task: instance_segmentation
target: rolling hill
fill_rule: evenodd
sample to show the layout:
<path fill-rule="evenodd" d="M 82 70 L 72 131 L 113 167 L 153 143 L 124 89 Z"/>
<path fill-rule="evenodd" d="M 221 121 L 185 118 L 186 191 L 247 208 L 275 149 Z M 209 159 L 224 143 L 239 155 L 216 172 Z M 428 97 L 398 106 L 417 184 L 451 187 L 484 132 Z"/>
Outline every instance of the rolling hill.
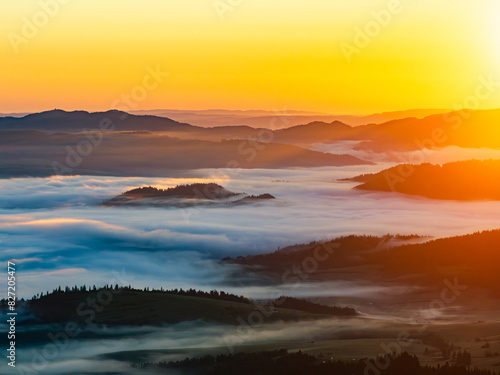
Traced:
<path fill-rule="evenodd" d="M 367 115 L 355 115 L 329 114 L 317 112 L 288 110 L 276 111 L 254 110 L 183 110 L 160 109 L 156 110 L 143 110 L 131 111 L 131 113 L 139 115 L 150 115 L 170 118 L 180 122 L 185 122 L 193 125 L 206 127 L 217 126 L 226 126 L 243 125 L 260 128 L 269 128 L 300 125 L 316 121 L 328 122 L 339 121 L 354 126 L 376 123 L 381 123 L 397 119 L 412 117 L 421 118 L 435 114 L 450 112 L 450 109 L 418 109 L 399 111 L 378 113 Z"/>
<path fill-rule="evenodd" d="M 498 128 L 500 121 L 500 109 L 457 111 L 431 115 L 423 118 L 411 117 L 391 120 L 383 123 L 362 125 L 353 127 L 337 120 L 331 122 L 315 121 L 300 125 L 281 124 L 273 130 L 243 125 L 233 126 L 201 127 L 175 121 L 165 117 L 132 115 L 124 112 L 114 111 L 91 113 L 82 111 L 68 112 L 57 110 L 34 114 L 19 118 L 8 117 L 0 119 L 0 130 L 37 130 L 52 134 L 56 132 L 80 132 L 91 129 L 98 129 L 101 121 L 105 120 L 111 123 L 114 131 L 124 132 L 141 131 L 160 133 L 178 138 L 217 141 L 232 139 L 252 139 L 264 142 L 286 143 L 297 145 L 308 145 L 316 143 L 348 140 L 359 141 L 358 149 L 367 149 L 379 152 L 385 152 L 389 150 L 411 150 L 450 146 L 477 148 L 500 148 L 500 134 Z"/>
<path fill-rule="evenodd" d="M 407 194 L 424 196 L 429 198 L 451 200 L 500 200 L 500 160 L 487 160 L 483 161 L 471 160 L 449 163 L 442 165 L 423 164 L 417 165 L 398 165 L 375 174 L 371 174 L 354 177 L 352 181 L 364 182 L 355 189 L 378 191 L 397 192 Z"/>
<path fill-rule="evenodd" d="M 198 205 L 215 205 L 219 206 L 221 204 L 230 205 L 250 203 L 266 200 L 275 199 L 275 197 L 267 193 L 256 196 L 243 193 L 237 193 L 230 191 L 215 183 L 194 183 L 196 184 L 182 185 L 166 189 L 160 189 L 150 186 L 146 186 L 128 191 L 103 202 L 103 206 L 139 206 L 178 207 Z"/>
<path fill-rule="evenodd" d="M 14 176 L 34 176 L 57 174 L 141 176 L 161 176 L 166 174 L 203 168 L 267 168 L 312 167 L 355 165 L 364 165 L 373 164 L 350 155 L 340 155 L 318 152 L 292 145 L 272 143 L 260 143 L 246 140 L 212 141 L 180 139 L 148 132 L 106 133 L 100 137 L 94 133 L 55 133 L 51 135 L 38 131 L 21 130 L 19 131 L 2 131 L 0 139 L 0 175 L 7 177 Z"/>
<path fill-rule="evenodd" d="M 128 287 L 120 288 L 111 286 L 89 290 L 86 288 L 60 289 L 24 302 L 18 306 L 34 316 L 29 322 L 33 324 L 46 323 L 59 323 L 73 321 L 80 323 L 119 325 L 157 325 L 197 320 L 215 323 L 238 324 L 238 317 L 247 316 L 260 307 L 272 311 L 266 318 L 269 322 L 320 319 L 330 316 L 355 316 L 356 312 L 350 308 L 321 305 L 290 297 L 283 297 L 262 305 L 254 303 L 244 297 L 216 291 L 206 292 L 191 290 L 141 290 Z M 2 300 L 2 309 L 7 307 L 6 300 Z M 97 304 L 88 303 L 92 300 L 101 302 Z"/>
<path fill-rule="evenodd" d="M 296 245 L 270 253 L 232 258 L 224 258 L 224 262 L 239 264 L 248 267 L 249 272 L 259 272 L 276 276 L 277 282 L 281 282 L 283 273 L 295 266 L 303 265 L 305 259 L 321 257 L 323 261 L 317 261 L 316 277 L 322 280 L 348 280 L 365 281 L 370 283 L 387 282 L 391 285 L 400 286 L 408 282 L 428 287 L 439 287 L 445 279 L 453 280 L 457 278 L 470 287 L 479 287 L 499 295 L 500 291 L 498 271 L 498 263 L 500 259 L 500 229 L 459 236 L 429 240 L 425 237 L 413 236 L 362 236 L 354 235 L 337 238 L 330 241 Z M 329 258 L 323 255 L 330 252 Z"/>

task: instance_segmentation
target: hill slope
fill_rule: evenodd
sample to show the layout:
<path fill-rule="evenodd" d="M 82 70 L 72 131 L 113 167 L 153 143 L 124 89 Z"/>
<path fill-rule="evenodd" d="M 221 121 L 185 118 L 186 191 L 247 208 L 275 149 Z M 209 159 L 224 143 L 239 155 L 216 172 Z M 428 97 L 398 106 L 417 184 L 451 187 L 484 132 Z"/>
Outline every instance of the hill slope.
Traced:
<path fill-rule="evenodd" d="M 418 195 L 436 199 L 459 200 L 500 200 L 500 160 L 494 160 L 478 161 L 472 160 L 468 161 L 455 162 L 442 165 L 423 164 L 419 165 L 401 165 L 387 169 L 378 173 L 370 175 L 357 176 L 353 180 L 363 183 L 355 188 L 364 190 L 393 191 L 407 194 Z"/>
<path fill-rule="evenodd" d="M 401 286 L 407 277 L 411 277 L 411 282 L 427 286 L 440 286 L 445 278 L 451 280 L 458 278 L 469 286 L 474 286 L 500 293 L 498 266 L 500 259 L 500 229 L 460 236 L 438 239 L 424 242 L 425 238 L 414 236 L 387 236 L 383 237 L 365 236 L 348 236 L 321 243 L 317 242 L 294 246 L 271 253 L 233 258 L 224 258 L 225 262 L 234 263 L 246 266 L 252 271 L 275 275 L 280 283 L 283 272 L 303 263 L 304 259 L 320 257 L 325 259 L 317 262 L 317 271 L 314 275 L 321 275 L 322 280 L 350 279 L 374 283 L 382 281 L 391 283 L 395 286 Z M 324 255 L 330 253 L 329 257 Z"/>
<path fill-rule="evenodd" d="M 370 124 L 353 127 L 339 121 L 328 122 L 314 121 L 303 125 L 289 126 L 295 123 L 280 123 L 279 129 L 273 130 L 243 126 L 200 127 L 178 122 L 165 117 L 133 115 L 118 111 L 91 113 L 82 111 L 68 112 L 57 110 L 34 114 L 19 118 L 10 117 L 0 118 L 0 130 L 37 130 L 50 133 L 59 132 L 80 132 L 90 129 L 98 129 L 100 122 L 106 119 L 112 123 L 115 131 L 146 131 L 166 134 L 184 139 L 196 139 L 218 141 L 225 139 L 255 139 L 268 142 L 288 143 L 298 145 L 347 140 L 353 140 L 361 143 L 357 148 L 385 152 L 389 150 L 413 150 L 425 147 L 429 148 L 451 146 L 474 148 L 482 147 L 500 149 L 500 135 L 497 124 L 500 123 L 500 109 L 457 111 L 432 115 L 422 118 L 411 117 L 396 119 L 376 124 Z M 414 112 L 403 112 L 403 114 L 411 114 Z M 384 118 L 383 113 L 380 118 Z"/>
<path fill-rule="evenodd" d="M 271 305 L 256 305 L 246 298 L 222 292 L 204 292 L 192 290 L 149 291 L 129 288 L 120 288 L 110 287 L 92 290 L 56 290 L 51 293 L 28 301 L 23 307 L 31 314 L 35 316 L 31 323 L 58 323 L 70 321 L 100 324 L 121 325 L 154 325 L 196 320 L 219 323 L 238 324 L 237 318 L 247 316 L 260 307 L 272 312 L 265 318 L 270 322 L 283 320 L 288 321 L 324 318 L 330 316 L 353 316 L 357 313 L 352 309 L 321 305 L 289 297 L 283 297 Z"/>
<path fill-rule="evenodd" d="M 50 136 L 42 132 L 27 131 L 5 131 L 0 133 L 0 175 L 3 168 L 6 176 L 35 175 L 42 172 L 49 174 L 112 175 L 135 176 L 161 176 L 168 172 L 205 168 L 266 168 L 313 167 L 373 164 L 349 155 L 337 155 L 313 151 L 298 146 L 237 140 L 216 142 L 197 140 L 185 140 L 149 133 L 108 133 L 94 146 L 88 147 L 89 137 L 85 134 L 56 133 Z M 58 166 L 58 170 L 53 170 L 54 162 Z M 86 142 L 87 147 L 78 146 Z"/>
<path fill-rule="evenodd" d="M 61 110 L 53 110 L 44 112 L 31 114 L 20 118 L 14 117 L 10 117 L 0 118 L 0 130 L 36 130 L 48 132 L 80 132 L 91 129 L 99 129 L 100 122 L 105 120 L 111 123 L 115 126 L 117 131 L 153 131 L 157 132 L 168 131 L 187 131 L 194 130 L 196 127 L 186 124 L 180 123 L 171 119 L 153 116 L 143 116 L 131 115 L 125 112 L 114 110 L 103 112 L 97 112 L 75 111 L 69 112 Z"/>
<path fill-rule="evenodd" d="M 166 189 L 160 189 L 149 186 L 133 189 L 103 202 L 103 206 L 142 206 L 146 205 L 162 207 L 178 207 L 198 205 L 220 205 L 221 203 L 227 205 L 232 205 L 258 202 L 258 201 L 275 199 L 275 197 L 267 193 L 256 196 L 243 193 L 237 193 L 230 191 L 215 183 L 194 183 L 196 184 L 180 185 Z"/>

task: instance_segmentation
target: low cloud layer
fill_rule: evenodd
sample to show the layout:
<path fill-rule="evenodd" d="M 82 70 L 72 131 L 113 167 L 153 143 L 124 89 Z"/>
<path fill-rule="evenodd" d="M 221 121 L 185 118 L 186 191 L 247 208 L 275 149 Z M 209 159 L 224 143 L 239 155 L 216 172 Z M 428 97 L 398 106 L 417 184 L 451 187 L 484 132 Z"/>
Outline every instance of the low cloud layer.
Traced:
<path fill-rule="evenodd" d="M 51 375 L 84 372 L 88 374 L 101 374 L 107 371 L 128 374 L 146 374 L 155 373 L 154 370 L 137 370 L 131 367 L 130 363 L 167 361 L 183 359 L 187 356 L 199 355 L 203 353 L 218 354 L 222 353 L 229 354 L 234 346 L 273 343 L 309 343 L 316 340 L 358 337 L 360 330 L 367 337 L 377 337 L 377 331 L 383 328 L 386 335 L 396 336 L 398 327 L 392 323 L 359 319 L 325 319 L 323 320 L 286 323 L 278 322 L 250 327 L 246 326 L 213 325 L 197 321 L 159 327 L 114 327 L 87 329 L 85 341 L 77 337 L 68 341 L 68 345 L 57 353 L 38 373 Z M 35 357 L 34 353 L 42 353 L 47 342 L 42 342 L 21 348 L 18 351 L 20 370 L 27 370 Z M 58 333 L 58 327 L 38 327 L 35 333 L 44 336 L 49 332 Z M 120 360 L 112 359 L 116 353 L 121 353 Z M 134 351 L 146 351 L 149 353 L 138 353 Z M 125 357 L 122 352 L 128 352 Z M 89 337 L 93 332 L 94 338 Z"/>
<path fill-rule="evenodd" d="M 339 154 L 348 153 L 361 159 L 378 163 L 402 163 L 419 164 L 423 163 L 442 164 L 462 160 L 468 160 L 473 159 L 477 160 L 500 159 L 500 150 L 487 148 L 464 148 L 456 146 L 449 146 L 441 148 L 429 149 L 420 149 L 412 151 L 401 151 L 401 152 L 390 150 L 386 152 L 376 152 L 371 150 L 355 149 L 362 142 L 356 141 L 340 141 L 333 143 L 320 143 L 316 144 L 311 148 L 317 151 Z"/>
<path fill-rule="evenodd" d="M 146 286 L 219 288 L 238 273 L 234 266 L 223 266 L 217 261 L 222 257 L 274 251 L 279 247 L 351 234 L 417 234 L 441 237 L 497 228 L 500 202 L 465 202 L 439 201 L 390 193 L 361 192 L 352 189 L 356 184 L 335 180 L 363 173 L 380 171 L 384 166 L 281 170 L 244 170 L 226 177 L 217 170 L 201 170 L 184 179 L 92 177 L 61 177 L 0 180 L 0 260 L 18 259 L 19 294 L 25 297 L 62 285 L 107 284 L 112 278 L 112 270 L 119 272 L 125 271 L 134 286 Z M 150 208 L 100 207 L 102 201 L 134 187 L 149 185 L 165 187 L 199 181 L 215 181 L 233 191 L 253 194 L 272 193 L 278 200 L 241 206 L 180 208 Z"/>

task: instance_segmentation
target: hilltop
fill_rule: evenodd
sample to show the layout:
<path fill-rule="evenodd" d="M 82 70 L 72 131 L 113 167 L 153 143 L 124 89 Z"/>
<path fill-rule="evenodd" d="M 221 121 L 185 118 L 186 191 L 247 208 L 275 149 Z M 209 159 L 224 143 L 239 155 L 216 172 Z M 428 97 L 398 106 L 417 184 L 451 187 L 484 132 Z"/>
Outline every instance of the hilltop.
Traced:
<path fill-rule="evenodd" d="M 335 154 L 319 152 L 289 144 L 267 143 L 251 140 L 239 139 L 214 141 L 210 140 L 184 139 L 146 131 L 124 132 L 57 133 L 51 134 L 33 130 L 16 130 L 14 131 L 0 131 L 0 174 L 18 177 L 60 174 L 74 175 L 146 176 L 151 177 L 181 175 L 187 170 L 214 168 L 259 168 L 276 169 L 296 167 L 316 167 L 358 165 L 371 165 L 371 163 L 347 154 Z"/>
<path fill-rule="evenodd" d="M 273 130 L 253 126 L 256 122 L 242 123 L 238 121 L 226 123 L 222 120 L 223 126 L 204 127 L 176 121 L 169 118 L 150 115 L 136 115 L 114 110 L 105 112 L 90 113 L 83 111 L 68 112 L 56 110 L 32 114 L 20 118 L 10 117 L 0 118 L 0 130 L 34 130 L 52 134 L 57 132 L 72 133 L 80 133 L 93 129 L 98 129 L 101 122 L 106 120 L 114 132 L 131 132 L 140 131 L 166 135 L 186 140 L 197 140 L 218 141 L 234 139 L 252 139 L 266 143 L 270 142 L 300 145 L 307 145 L 349 140 L 358 142 L 357 149 L 366 149 L 384 153 L 390 150 L 410 150 L 451 146 L 470 148 L 500 148 L 500 142 L 496 125 L 500 120 L 500 108 L 490 110 L 444 111 L 402 111 L 396 118 L 382 114 L 366 118 L 363 125 L 355 126 L 348 125 L 350 117 L 317 117 L 315 121 L 307 121 L 316 118 L 307 116 L 303 118 L 304 123 L 273 121 L 273 117 L 268 118 L 270 123 L 278 122 L 280 126 Z M 189 115 L 178 119 L 189 120 L 193 118 Z M 423 114 L 428 116 L 419 119 Z"/>
<path fill-rule="evenodd" d="M 315 263 L 317 270 L 315 275 L 322 280 L 350 280 L 365 281 L 371 283 L 391 281 L 391 285 L 405 285 L 405 280 L 422 286 L 433 287 L 439 286 L 443 280 L 457 278 L 470 287 L 478 287 L 498 294 L 500 290 L 498 283 L 498 263 L 500 259 L 500 229 L 459 236 L 435 239 L 413 235 L 409 236 L 364 236 L 354 235 L 337 238 L 326 242 L 312 242 L 308 244 L 300 244 L 269 253 L 232 258 L 228 257 L 223 259 L 224 262 L 242 265 L 252 272 L 259 272 L 274 276 L 280 283 L 282 274 L 293 267 L 303 265 L 304 259 L 322 259 Z"/>
<path fill-rule="evenodd" d="M 427 163 L 418 165 L 403 164 L 387 169 L 375 174 L 370 174 L 354 177 L 351 181 L 363 182 L 355 189 L 381 191 L 390 191 L 422 196 L 435 199 L 456 200 L 500 200 L 500 160 L 488 160 L 484 161 L 471 160 L 443 164 L 445 165 L 435 165 Z"/>
<path fill-rule="evenodd" d="M 104 206 L 150 205 L 157 206 L 178 206 L 200 204 L 213 204 L 218 203 L 235 204 L 252 203 L 257 201 L 275 199 L 271 194 L 266 193 L 256 196 L 243 193 L 237 193 L 230 191 L 215 183 L 193 183 L 195 184 L 180 185 L 166 189 L 162 189 L 150 186 L 146 186 L 130 190 L 103 202 Z"/>
<path fill-rule="evenodd" d="M 215 183 L 193 183 L 195 184 L 183 185 L 178 185 L 178 186 L 165 189 L 161 189 L 149 186 L 147 187 L 137 188 L 124 193 L 121 195 L 134 199 L 147 198 L 174 197 L 189 198 L 218 199 L 238 195 L 238 194 L 230 191 Z"/>
<path fill-rule="evenodd" d="M 248 203 L 255 203 L 261 201 L 273 200 L 277 198 L 268 193 L 264 193 L 256 196 L 255 195 L 251 195 L 238 200 L 234 202 L 235 204 Z"/>
<path fill-rule="evenodd" d="M 189 289 L 158 290 L 147 288 L 142 290 L 129 287 L 108 286 L 101 288 L 92 287 L 59 288 L 45 294 L 38 295 L 18 306 L 35 317 L 29 322 L 34 324 L 45 323 L 62 323 L 70 321 L 81 323 L 90 323 L 114 325 L 156 325 L 197 320 L 215 323 L 238 324 L 237 318 L 246 316 L 260 308 L 270 312 L 266 318 L 268 322 L 319 319 L 334 316 L 356 316 L 355 310 L 347 307 L 326 306 L 295 298 L 283 296 L 275 300 L 262 303 L 254 302 L 245 297 L 214 290 L 206 292 Z M 99 301 L 99 306 L 88 304 L 90 300 Z M 0 307 L 7 308 L 6 300 L 2 300 Z M 79 308 L 82 302 L 85 309 Z"/>

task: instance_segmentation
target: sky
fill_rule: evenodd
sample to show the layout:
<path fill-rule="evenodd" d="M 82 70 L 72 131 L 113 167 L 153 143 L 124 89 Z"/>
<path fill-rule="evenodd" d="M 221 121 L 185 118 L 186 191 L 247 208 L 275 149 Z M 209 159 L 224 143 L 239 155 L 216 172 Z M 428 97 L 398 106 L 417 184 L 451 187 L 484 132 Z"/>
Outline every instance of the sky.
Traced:
<path fill-rule="evenodd" d="M 0 0 L 0 112 L 28 112 L 59 108 L 69 110 L 146 109 L 167 108 L 190 109 L 290 109 L 359 114 L 415 108 L 451 108 L 468 104 L 467 98 L 474 94 L 482 76 L 500 82 L 500 2 L 493 0 L 418 0 L 353 0 L 347 1 L 301 0 L 120 0 L 88 0 L 82 1 L 60 0 L 16 1 Z M 479 103 L 480 108 L 499 108 L 500 89 Z"/>

